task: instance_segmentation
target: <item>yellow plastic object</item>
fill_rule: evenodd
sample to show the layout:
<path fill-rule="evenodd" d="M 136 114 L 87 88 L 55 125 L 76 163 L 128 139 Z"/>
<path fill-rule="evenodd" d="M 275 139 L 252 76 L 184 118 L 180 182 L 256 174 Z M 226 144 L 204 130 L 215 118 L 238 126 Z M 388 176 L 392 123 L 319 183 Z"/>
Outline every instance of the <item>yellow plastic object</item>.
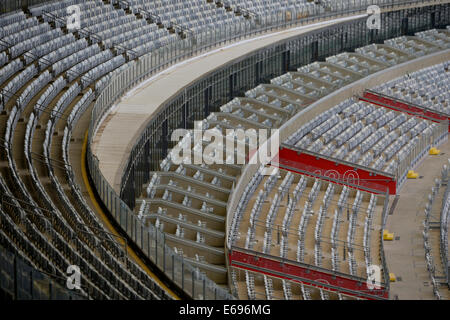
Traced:
<path fill-rule="evenodd" d="M 441 151 L 435 147 L 431 147 L 433 148 L 430 148 L 429 153 L 431 155 L 439 155 Z"/>
<path fill-rule="evenodd" d="M 394 233 L 389 233 L 389 231 L 388 230 L 384 230 L 383 233 L 383 239 L 388 241 L 392 241 L 394 238 Z"/>
<path fill-rule="evenodd" d="M 413 171 L 414 170 L 409 170 L 407 174 L 407 178 L 410 179 L 417 179 L 419 175 L 418 173 Z"/>
<path fill-rule="evenodd" d="M 389 273 L 389 276 L 390 282 L 395 282 L 396 281 L 396 277 L 394 273 Z"/>

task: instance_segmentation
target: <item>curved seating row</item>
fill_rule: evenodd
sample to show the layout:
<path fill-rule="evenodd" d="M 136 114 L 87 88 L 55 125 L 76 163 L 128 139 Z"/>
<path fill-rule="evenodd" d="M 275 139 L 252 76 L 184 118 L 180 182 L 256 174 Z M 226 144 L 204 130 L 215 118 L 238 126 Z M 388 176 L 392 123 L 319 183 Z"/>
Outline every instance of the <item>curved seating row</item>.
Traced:
<path fill-rule="evenodd" d="M 3 149 L 2 158 L 9 164 L 1 169 L 2 194 L 6 200 L 0 209 L 2 216 L 2 242 L 13 244 L 40 268 L 64 279 L 68 265 L 78 265 L 82 273 L 82 294 L 89 298 L 102 299 L 153 299 L 168 298 L 167 294 L 129 257 L 118 240 L 110 235 L 87 203 L 75 181 L 68 157 L 67 151 L 70 140 L 70 131 L 95 97 L 98 78 L 125 64 L 125 56 L 93 43 L 92 38 L 84 33 L 75 34 L 53 23 L 47 13 L 53 11 L 47 8 L 40 11 L 43 16 L 31 17 L 19 14 L 26 21 L 21 24 L 25 30 L 11 33 L 3 48 L 2 89 L 2 128 L 1 132 Z M 91 19 L 112 10 L 102 10 L 103 2 L 94 1 L 89 8 L 98 7 L 90 15 Z M 27 45 L 15 52 L 16 40 Z M 58 133 L 67 126 L 65 140 Z M 77 2 L 65 1 L 65 5 Z M 19 53 L 24 55 L 13 60 Z M 27 43 L 33 43 L 32 49 Z M 55 36 L 46 37 L 47 33 Z"/>

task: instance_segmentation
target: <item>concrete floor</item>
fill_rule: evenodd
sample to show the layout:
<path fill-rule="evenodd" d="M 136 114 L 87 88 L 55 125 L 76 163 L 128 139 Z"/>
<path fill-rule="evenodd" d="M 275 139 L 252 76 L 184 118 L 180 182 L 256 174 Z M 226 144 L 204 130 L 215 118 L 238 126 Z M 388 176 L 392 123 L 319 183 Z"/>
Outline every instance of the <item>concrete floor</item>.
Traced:
<path fill-rule="evenodd" d="M 397 205 L 393 211 L 393 215 L 389 215 L 387 219 L 386 228 L 389 232 L 394 232 L 394 241 L 385 241 L 385 253 L 389 272 L 394 273 L 397 278 L 397 282 L 391 282 L 390 299 L 435 299 L 429 274 L 426 266 L 422 223 L 425 217 L 424 208 L 429 194 L 434 183 L 434 179 L 439 177 L 443 165 L 448 162 L 450 151 L 450 142 L 446 141 L 439 148 L 442 154 L 435 156 L 427 155 L 414 170 L 423 178 L 407 180 L 401 190 Z M 441 296 L 450 298 L 449 290 L 443 288 Z M 440 264 L 439 256 L 433 257 L 436 264 Z M 395 198 L 391 195 L 390 206 Z M 435 202 L 435 207 L 439 206 L 439 202 Z"/>

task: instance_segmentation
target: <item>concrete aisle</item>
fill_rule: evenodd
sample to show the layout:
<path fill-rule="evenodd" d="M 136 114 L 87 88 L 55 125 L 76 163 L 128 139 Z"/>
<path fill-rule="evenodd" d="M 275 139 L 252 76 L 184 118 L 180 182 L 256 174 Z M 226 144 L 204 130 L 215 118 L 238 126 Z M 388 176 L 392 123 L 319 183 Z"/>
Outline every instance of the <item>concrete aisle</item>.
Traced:
<path fill-rule="evenodd" d="M 389 272 L 394 273 L 396 277 L 402 279 L 391 283 L 390 296 L 392 300 L 397 298 L 401 300 L 412 299 L 435 299 L 432 288 L 431 280 L 426 266 L 424 244 L 422 232 L 423 230 L 423 221 L 425 217 L 424 210 L 428 195 L 434 183 L 434 179 L 439 177 L 442 167 L 447 162 L 450 155 L 450 142 L 448 141 L 439 147 L 441 154 L 437 156 L 433 156 L 427 155 L 415 170 L 423 178 L 415 180 L 407 180 L 400 192 L 400 196 L 398 202 L 392 215 L 388 216 L 386 227 L 387 230 L 394 233 L 394 241 L 385 241 L 385 252 Z M 440 264 L 440 259 L 435 261 Z M 395 240 L 398 236 L 400 240 Z"/>

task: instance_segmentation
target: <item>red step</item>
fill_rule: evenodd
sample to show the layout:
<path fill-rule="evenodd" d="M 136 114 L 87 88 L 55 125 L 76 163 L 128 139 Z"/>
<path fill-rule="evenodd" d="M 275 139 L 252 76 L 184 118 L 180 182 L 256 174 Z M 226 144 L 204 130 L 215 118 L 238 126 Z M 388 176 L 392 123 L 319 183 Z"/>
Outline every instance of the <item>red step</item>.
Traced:
<path fill-rule="evenodd" d="M 369 288 L 366 279 L 351 276 L 310 265 L 303 264 L 293 261 L 283 259 L 276 257 L 250 251 L 245 249 L 237 248 L 232 248 L 229 254 L 229 262 L 230 266 L 264 274 L 272 277 L 281 278 L 330 291 L 339 292 L 348 295 L 370 300 L 381 300 L 389 298 L 389 289 L 383 284 L 379 284 L 378 288 Z"/>
<path fill-rule="evenodd" d="M 364 167 L 341 160 L 328 157 L 305 150 L 296 147 L 283 144 L 279 152 L 278 166 L 283 169 L 297 173 L 319 178 L 328 181 L 373 193 L 384 194 L 387 192 L 392 195 L 396 195 L 396 190 L 397 182 L 395 176 L 372 169 Z M 277 163 L 272 164 L 277 165 Z"/>

